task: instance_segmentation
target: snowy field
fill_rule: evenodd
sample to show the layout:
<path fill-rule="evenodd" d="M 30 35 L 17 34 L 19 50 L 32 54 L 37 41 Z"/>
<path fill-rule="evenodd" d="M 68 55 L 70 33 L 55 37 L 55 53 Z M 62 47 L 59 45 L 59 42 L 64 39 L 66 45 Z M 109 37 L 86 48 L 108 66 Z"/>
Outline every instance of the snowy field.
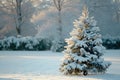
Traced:
<path fill-rule="evenodd" d="M 66 76 L 60 73 L 59 70 L 60 59 L 62 58 L 63 54 L 61 53 L 56 53 L 49 51 L 0 51 L 0 80 L 120 80 L 120 50 L 107 50 L 105 55 L 104 56 L 105 60 L 111 61 L 112 63 L 112 64 L 108 70 L 106 74 L 91 75 L 85 76 L 79 75 L 81 76 Z"/>

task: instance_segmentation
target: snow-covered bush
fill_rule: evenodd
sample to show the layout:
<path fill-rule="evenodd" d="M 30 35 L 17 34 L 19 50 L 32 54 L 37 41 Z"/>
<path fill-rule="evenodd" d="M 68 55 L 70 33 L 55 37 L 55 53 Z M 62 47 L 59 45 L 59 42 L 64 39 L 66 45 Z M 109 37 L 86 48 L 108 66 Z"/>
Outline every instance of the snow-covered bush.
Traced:
<path fill-rule="evenodd" d="M 50 50 L 52 42 L 50 42 L 52 41 L 47 38 L 42 39 L 40 38 L 39 38 L 38 41 L 39 39 L 39 43 L 37 47 L 38 47 L 38 50 Z"/>
<path fill-rule="evenodd" d="M 3 46 L 2 45 L 2 40 L 0 40 L 0 49 L 1 51 Z"/>
<path fill-rule="evenodd" d="M 15 37 L 11 36 L 13 37 L 9 37 L 2 39 L 4 40 L 0 40 L 0 50 L 49 50 L 51 46 L 51 41 L 50 40 L 46 38 L 42 39 L 43 38 L 29 37 L 31 36 L 25 37 Z"/>
<path fill-rule="evenodd" d="M 102 44 L 101 34 L 99 32 L 100 30 L 98 26 L 97 28 L 96 22 L 93 17 L 89 17 L 87 8 L 84 7 L 84 9 L 82 15 L 78 20 L 75 20 L 74 24 L 74 28 L 71 33 L 70 32 L 71 37 L 65 40 L 67 42 L 67 46 L 64 47 L 67 49 L 65 49 L 63 53 L 64 53 L 64 56 L 62 60 L 62 63 L 60 67 L 60 71 L 64 73 L 65 74 L 76 74 L 76 75 L 80 74 L 87 75 L 89 73 L 105 73 L 107 69 L 110 65 L 112 63 L 105 61 L 104 60 L 102 57 L 104 53 L 105 48 Z"/>
<path fill-rule="evenodd" d="M 103 40 L 103 45 L 108 49 L 120 49 L 120 37 L 104 37 Z"/>
<path fill-rule="evenodd" d="M 18 38 L 12 37 L 7 37 L 9 38 L 4 38 L 4 39 L 0 41 L 3 51 L 4 50 L 8 49 L 6 50 L 14 49 L 12 50 L 18 49 L 16 48 L 20 45 L 19 42 Z"/>
<path fill-rule="evenodd" d="M 56 52 L 60 52 L 64 50 L 64 47 L 66 44 L 64 40 L 60 40 L 56 39 L 52 41 L 51 51 Z"/>

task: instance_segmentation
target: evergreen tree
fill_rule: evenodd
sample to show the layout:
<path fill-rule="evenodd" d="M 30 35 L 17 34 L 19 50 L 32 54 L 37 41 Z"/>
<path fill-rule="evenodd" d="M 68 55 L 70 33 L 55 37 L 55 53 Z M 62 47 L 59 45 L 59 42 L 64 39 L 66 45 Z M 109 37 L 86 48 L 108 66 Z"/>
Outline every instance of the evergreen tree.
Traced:
<path fill-rule="evenodd" d="M 94 19 L 94 17 L 89 17 L 89 15 L 88 11 L 86 7 L 84 7 L 81 17 L 77 20 L 75 20 L 74 24 L 74 28 L 70 34 L 71 36 L 70 38 L 65 40 L 67 42 L 67 46 L 64 47 L 67 49 L 65 49 L 63 53 L 64 53 L 64 57 L 63 57 L 61 66 L 60 67 L 60 71 L 64 73 L 65 74 L 82 74 L 83 72 L 83 75 L 87 75 L 89 73 L 104 73 L 111 64 L 110 62 L 104 61 L 104 59 L 102 58 L 105 48 L 106 47 L 102 46 L 102 42 L 101 35 L 99 32 L 99 27 L 97 27 L 96 22 Z"/>

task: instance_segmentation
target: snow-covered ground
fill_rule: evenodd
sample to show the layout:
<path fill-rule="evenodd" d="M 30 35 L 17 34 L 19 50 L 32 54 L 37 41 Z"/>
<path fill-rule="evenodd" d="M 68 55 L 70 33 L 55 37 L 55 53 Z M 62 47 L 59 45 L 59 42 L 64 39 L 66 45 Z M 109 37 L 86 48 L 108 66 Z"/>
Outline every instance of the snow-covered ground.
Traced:
<path fill-rule="evenodd" d="M 104 56 L 105 60 L 111 61 L 112 63 L 112 64 L 108 70 L 106 74 L 90 75 L 86 76 L 80 75 L 82 76 L 66 76 L 59 72 L 59 66 L 61 57 L 62 59 L 63 54 L 61 53 L 56 53 L 49 51 L 0 51 L 0 80 L 120 80 L 120 50 L 107 50 L 105 55 Z"/>

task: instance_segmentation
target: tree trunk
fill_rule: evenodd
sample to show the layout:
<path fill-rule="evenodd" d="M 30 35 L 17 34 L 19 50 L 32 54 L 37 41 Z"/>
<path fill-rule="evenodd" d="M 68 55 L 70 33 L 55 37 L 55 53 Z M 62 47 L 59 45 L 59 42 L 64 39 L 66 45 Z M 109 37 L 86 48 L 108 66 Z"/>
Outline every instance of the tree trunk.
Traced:
<path fill-rule="evenodd" d="M 58 26 L 59 24 L 58 28 L 59 34 L 60 39 L 62 39 L 62 22 L 61 18 L 62 20 L 61 15 L 61 11 L 59 11 L 58 16 Z"/>
<path fill-rule="evenodd" d="M 63 37 L 62 32 L 62 21 L 61 12 L 63 5 L 64 0 L 53 0 L 55 6 L 58 11 L 58 34 L 61 41 Z"/>
<path fill-rule="evenodd" d="M 22 3 L 21 5 L 22 1 L 23 0 L 16 0 L 16 6 L 17 18 L 17 24 L 16 28 L 18 36 L 19 35 L 21 35 L 21 31 L 22 21 L 22 8 L 21 10 Z"/>

